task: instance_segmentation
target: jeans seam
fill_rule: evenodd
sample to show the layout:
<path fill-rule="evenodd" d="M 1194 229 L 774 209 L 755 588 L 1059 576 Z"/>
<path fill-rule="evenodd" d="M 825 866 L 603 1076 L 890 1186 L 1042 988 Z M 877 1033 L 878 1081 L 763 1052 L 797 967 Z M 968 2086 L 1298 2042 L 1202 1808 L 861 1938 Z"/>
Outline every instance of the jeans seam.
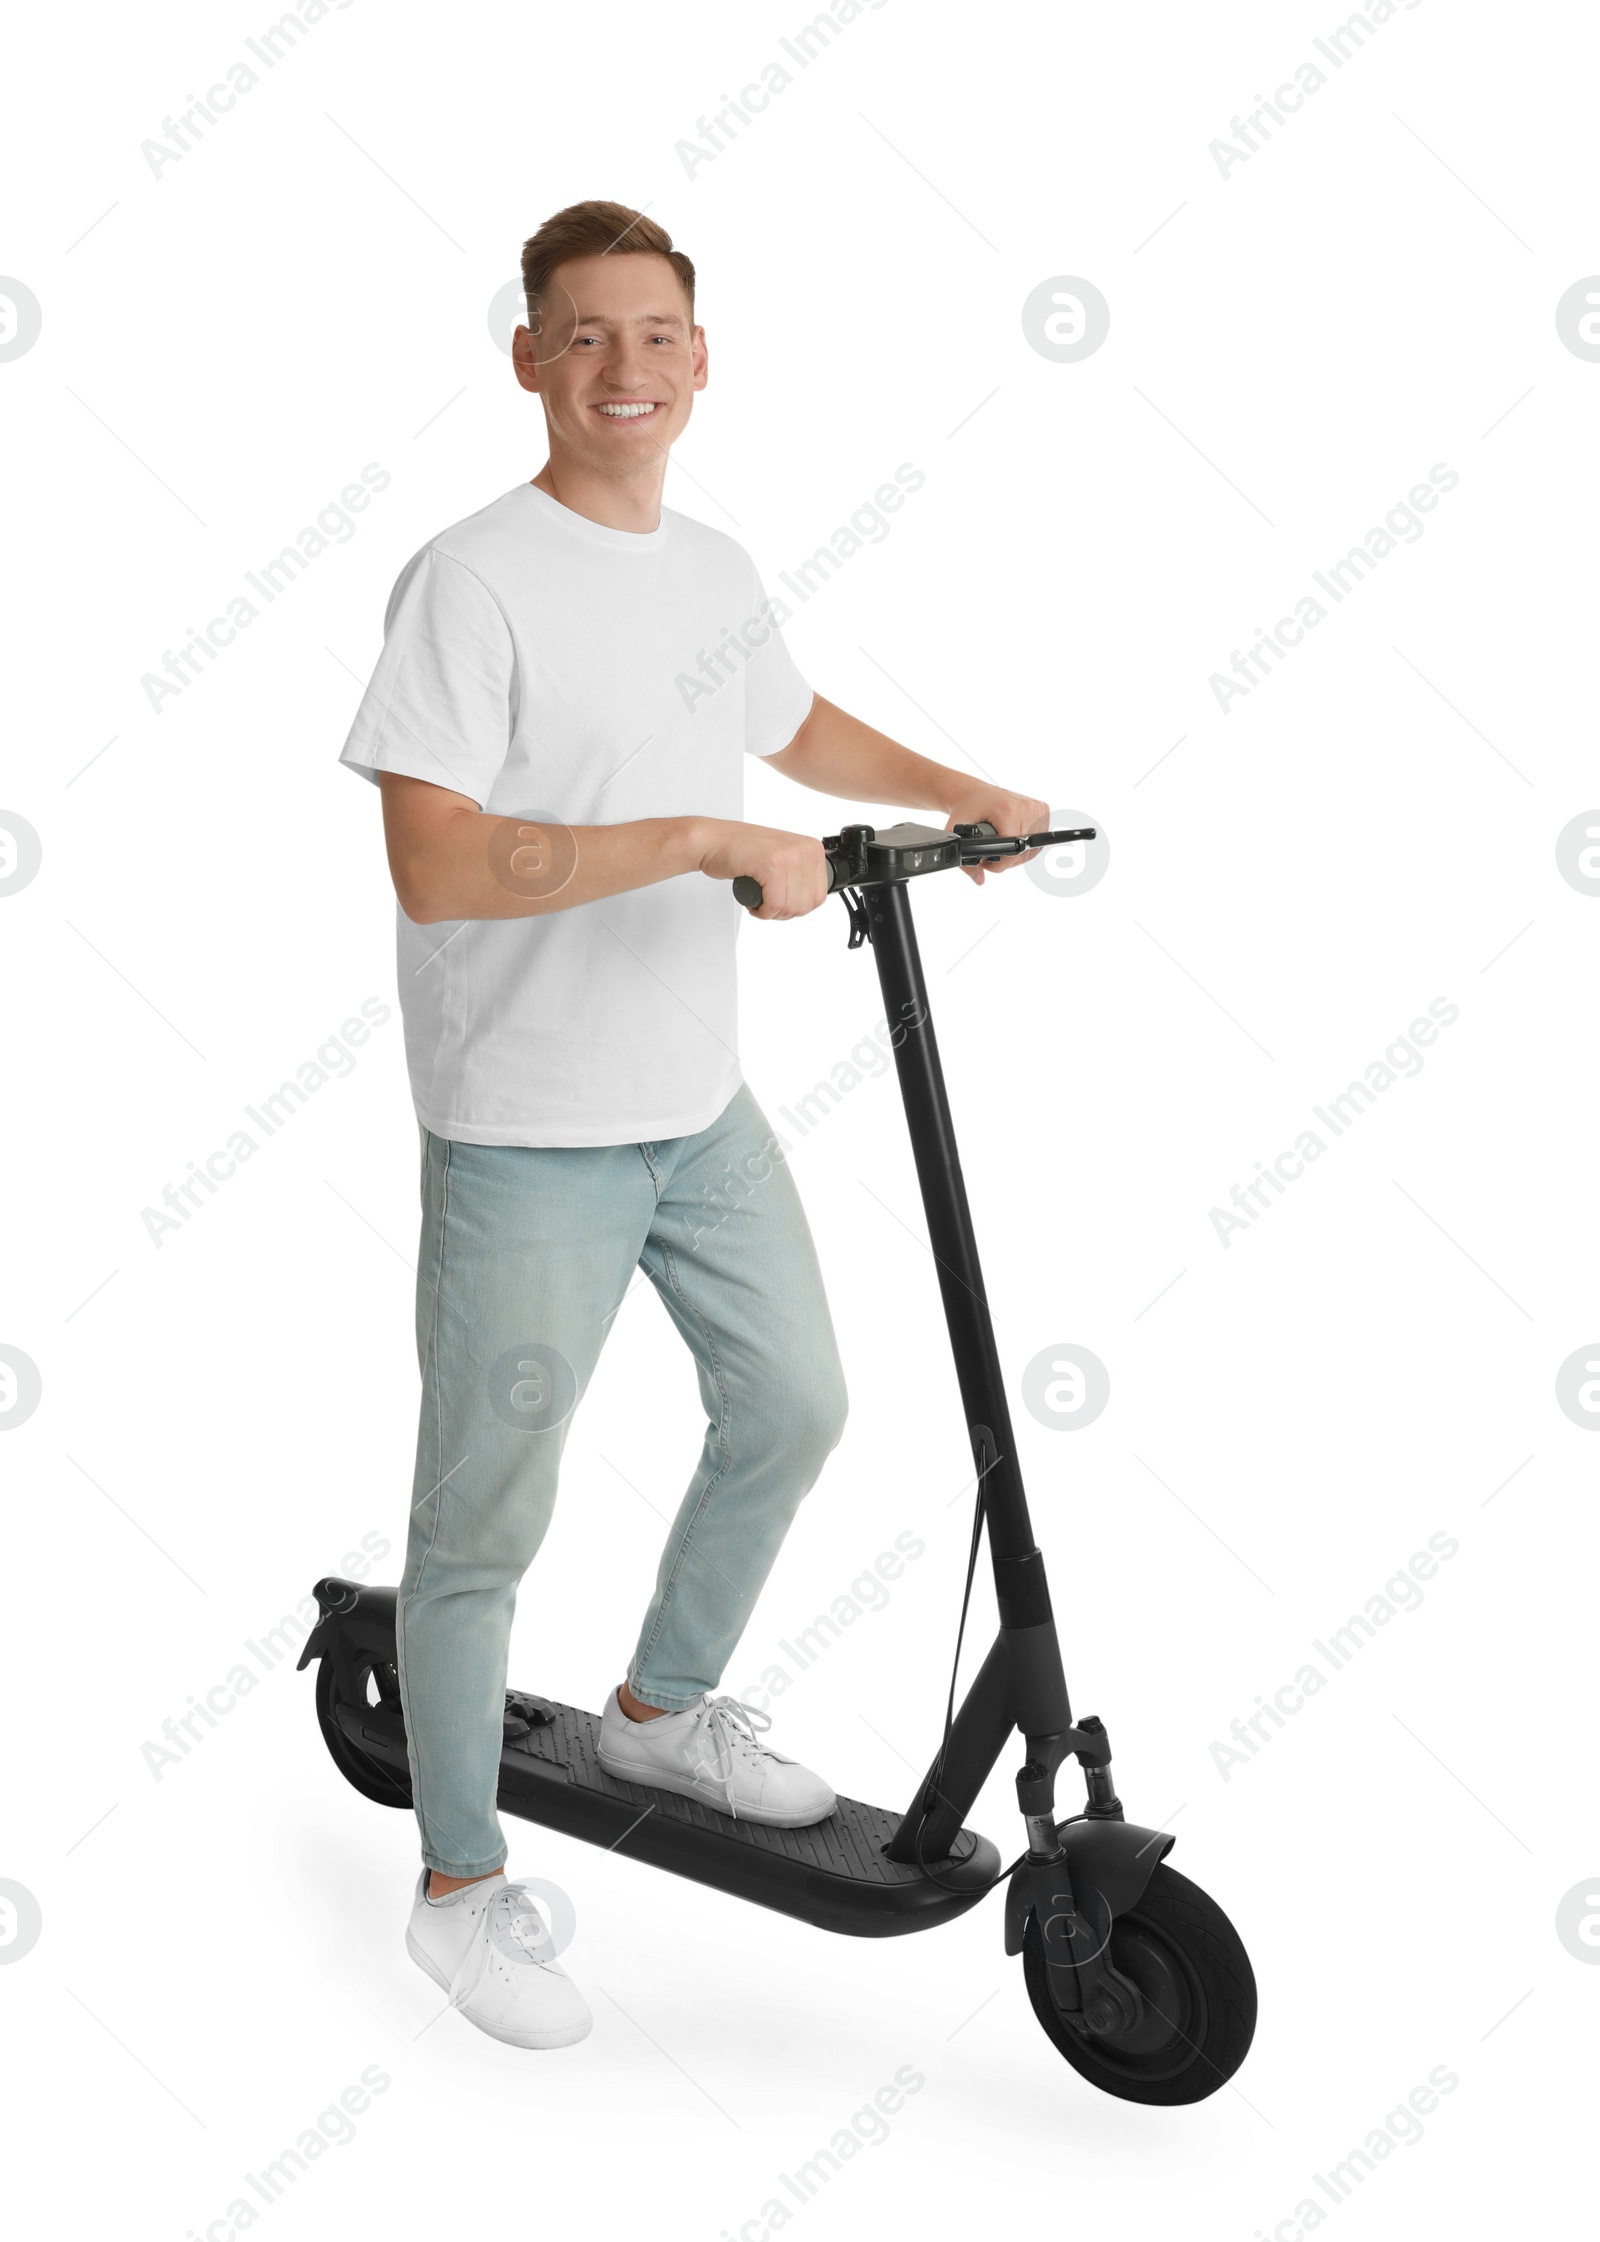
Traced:
<path fill-rule="evenodd" d="M 441 1203 L 433 1323 L 429 1351 L 432 1364 L 435 1417 L 436 1457 L 443 1473 L 442 1381 L 438 1361 L 438 1337 L 442 1306 L 442 1282 L 446 1256 L 449 1203 L 450 1140 L 442 1140 L 444 1148 L 441 1176 Z M 437 1538 L 442 1511 L 443 1477 L 433 1493 L 437 1497 L 433 1527 L 418 1570 L 416 1592 L 420 1592 L 427 1563 Z"/>
<path fill-rule="evenodd" d="M 442 1423 L 442 1382 L 439 1371 L 438 1342 L 449 1205 L 450 1140 L 437 1140 L 443 1147 L 440 1184 L 441 1192 L 433 1319 L 428 1352 L 431 1367 L 436 1429 L 435 1457 L 442 1469 L 443 1442 Z M 428 1543 L 419 1563 L 413 1594 L 420 1594 L 426 1566 L 436 1540 L 442 1511 L 443 1479 L 434 1491 L 436 1497 L 435 1516 Z M 397 1661 L 403 1686 L 405 1643 L 410 1597 L 399 1598 L 396 1634 Z M 415 1748 L 408 1733 L 408 1748 L 414 1805 L 421 1795 Z M 430 1845 L 426 1824 L 421 1825 L 425 1857 Z M 417 1806 L 418 1821 L 422 1824 L 421 1805 Z M 440 1868 L 442 1875 L 453 1871 Z"/>
<path fill-rule="evenodd" d="M 679 1575 L 709 1501 L 731 1465 L 731 1451 L 727 1437 L 728 1401 L 726 1385 L 711 1326 L 703 1313 L 695 1309 L 681 1287 L 672 1251 L 663 1244 L 661 1248 L 664 1271 L 680 1301 L 699 1325 L 705 1341 L 708 1360 L 714 1376 L 720 1404 L 718 1431 L 721 1462 L 704 1488 L 694 1513 L 683 1531 L 674 1564 L 659 1597 L 655 1624 L 635 1667 L 641 1668 L 652 1654 L 662 1634 Z M 630 1674 L 629 1688 L 635 1688 L 635 1676 Z"/>

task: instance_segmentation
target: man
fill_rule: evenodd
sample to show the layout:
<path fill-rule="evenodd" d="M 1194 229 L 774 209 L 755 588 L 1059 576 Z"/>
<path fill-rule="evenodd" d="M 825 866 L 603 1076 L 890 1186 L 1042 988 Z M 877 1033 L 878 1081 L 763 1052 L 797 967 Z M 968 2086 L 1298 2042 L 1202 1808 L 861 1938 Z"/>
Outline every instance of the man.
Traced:
<path fill-rule="evenodd" d="M 804 916 L 826 899 L 826 860 L 817 839 L 741 822 L 743 757 L 751 752 L 815 791 L 1029 833 L 1048 824 L 1047 806 L 927 761 L 812 693 L 790 659 L 750 558 L 729 536 L 661 507 L 667 456 L 708 376 L 691 264 L 656 223 L 612 202 L 584 202 L 548 219 L 522 251 L 530 323 L 514 333 L 515 375 L 543 405 L 550 457 L 541 472 L 435 538 L 406 565 L 389 600 L 383 651 L 341 758 L 379 784 L 398 910 L 399 976 L 410 1077 L 422 1136 L 422 1231 L 417 1306 L 422 1408 L 406 1563 L 397 1606 L 398 1667 L 423 1860 L 407 1948 L 479 2028 L 517 2047 L 562 2046 L 586 2035 L 592 2020 L 525 1888 L 507 1882 L 495 1808 L 509 1639 L 517 1587 L 549 1524 L 565 1433 L 635 1269 L 648 1275 L 695 1359 L 708 1420 L 704 1449 L 669 1535 L 634 1653 L 601 1721 L 600 1759 L 609 1772 L 763 1822 L 805 1827 L 834 1809 L 827 1782 L 758 1741 L 767 1716 L 714 1693 L 796 1511 L 842 1431 L 847 1400 L 821 1277 L 797 1192 L 736 1060 L 734 877 L 760 881 L 763 920 Z"/>

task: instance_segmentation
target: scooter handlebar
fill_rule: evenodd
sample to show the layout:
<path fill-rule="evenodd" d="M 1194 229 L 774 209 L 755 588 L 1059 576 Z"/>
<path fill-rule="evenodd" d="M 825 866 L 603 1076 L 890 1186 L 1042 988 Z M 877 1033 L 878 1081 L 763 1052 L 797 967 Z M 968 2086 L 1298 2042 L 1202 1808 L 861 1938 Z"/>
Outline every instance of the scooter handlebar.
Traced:
<path fill-rule="evenodd" d="M 1020 837 L 999 835 L 987 821 L 953 829 L 960 841 L 962 865 L 975 864 L 1073 840 L 1092 837 L 1092 828 L 1039 833 Z M 748 875 L 739 875 L 732 883 L 734 900 L 752 912 L 762 907 L 763 891 L 760 882 Z M 849 861 L 844 851 L 828 850 L 828 893 L 851 883 Z"/>

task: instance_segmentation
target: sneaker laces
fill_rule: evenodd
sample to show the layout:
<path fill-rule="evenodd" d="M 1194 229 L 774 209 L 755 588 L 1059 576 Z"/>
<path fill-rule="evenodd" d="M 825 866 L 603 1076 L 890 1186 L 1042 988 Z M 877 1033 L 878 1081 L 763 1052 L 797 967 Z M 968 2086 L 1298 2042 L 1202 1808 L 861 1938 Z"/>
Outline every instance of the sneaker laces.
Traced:
<path fill-rule="evenodd" d="M 705 1699 L 701 1709 L 699 1734 L 710 1739 L 715 1753 L 715 1765 L 708 1767 L 702 1758 L 701 1769 L 727 1788 L 728 1810 L 737 1818 L 737 1809 L 730 1783 L 739 1755 L 782 1757 L 757 1741 L 758 1734 L 771 1728 L 771 1714 L 747 1702 L 728 1695 Z"/>
<path fill-rule="evenodd" d="M 488 1972 L 493 1953 L 518 1966 L 539 1966 L 556 1961 L 553 1938 L 527 1888 L 532 1879 L 502 1883 L 486 1906 L 483 1917 L 450 1985 L 449 2008 L 464 2008 Z"/>

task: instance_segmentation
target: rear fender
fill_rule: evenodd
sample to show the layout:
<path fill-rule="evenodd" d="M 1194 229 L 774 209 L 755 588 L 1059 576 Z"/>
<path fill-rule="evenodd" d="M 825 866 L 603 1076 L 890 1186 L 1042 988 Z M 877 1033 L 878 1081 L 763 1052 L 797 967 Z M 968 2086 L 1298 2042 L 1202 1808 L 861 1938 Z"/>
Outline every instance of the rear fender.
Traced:
<path fill-rule="evenodd" d="M 391 1662 L 395 1659 L 396 1587 L 364 1585 L 331 1575 L 316 1582 L 313 1592 L 319 1606 L 319 1619 L 308 1636 L 296 1666 L 301 1671 L 315 1659 L 329 1656 L 355 1663 Z"/>

